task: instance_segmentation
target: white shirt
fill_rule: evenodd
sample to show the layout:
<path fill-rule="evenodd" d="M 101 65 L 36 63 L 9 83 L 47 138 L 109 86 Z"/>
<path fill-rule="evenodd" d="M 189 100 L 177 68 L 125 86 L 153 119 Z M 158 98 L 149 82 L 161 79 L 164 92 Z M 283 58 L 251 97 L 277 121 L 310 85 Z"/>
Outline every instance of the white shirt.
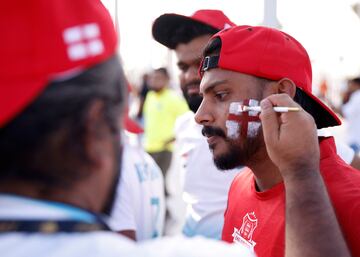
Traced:
<path fill-rule="evenodd" d="M 137 244 L 114 232 L 81 232 L 79 233 L 56 233 L 52 234 L 32 233 L 28 234 L 22 233 L 0 233 L 0 252 L 2 257 L 27 257 L 31 256 L 42 257 L 77 257 L 81 256 L 92 257 L 192 257 L 200 256 L 207 257 L 227 256 L 228 257 L 254 257 L 244 246 L 234 244 L 230 245 L 222 242 L 218 242 L 199 238 L 194 240 L 186 239 L 180 237 L 174 238 L 161 239 L 143 244 Z M 17 218 L 22 219 L 49 219 L 50 217 L 56 219 L 77 219 L 82 220 L 91 219 L 91 214 L 77 208 L 56 203 L 36 200 L 33 199 L 0 194 L 0 220 Z"/>
<path fill-rule="evenodd" d="M 22 233 L 0 233 L 0 252 L 2 257 L 9 257 L 34 256 L 38 257 L 47 256 L 55 257 L 66 256 L 70 257 L 87 256 L 118 256 L 123 253 L 127 256 L 132 256 L 127 252 L 132 252 L 134 248 L 134 244 L 123 236 L 117 235 L 113 232 L 97 231 L 98 232 L 80 233 L 56 233 L 52 234 L 32 233 L 28 234 Z M 53 202 L 41 201 L 29 198 L 20 197 L 11 195 L 4 195 L 0 194 L 0 220 L 8 220 L 19 219 L 26 220 L 37 219 L 70 220 L 68 219 L 90 222 L 95 218 L 92 214 L 72 206 Z"/>
<path fill-rule="evenodd" d="M 240 169 L 221 171 L 216 168 L 213 159 L 212 154 L 209 149 L 207 141 L 201 132 L 202 126 L 196 123 L 194 119 L 194 113 L 189 111 L 178 118 L 175 125 L 176 147 L 180 155 L 180 160 L 179 168 L 183 170 L 183 190 L 184 188 L 183 198 L 187 205 L 185 225 L 183 229 L 184 235 L 189 236 L 200 235 L 211 238 L 220 239 L 224 220 L 224 212 L 226 208 L 228 196 L 228 191 L 233 178 L 239 173 Z"/>
<path fill-rule="evenodd" d="M 335 141 L 337 155 L 338 154 L 345 162 L 346 163 L 350 165 L 351 164 L 353 160 L 355 155 L 355 151 L 353 149 L 343 142 L 338 140 L 334 137 Z"/>
<path fill-rule="evenodd" d="M 334 132 L 334 128 L 337 129 L 336 127 L 331 127 L 327 128 L 324 128 L 317 131 L 319 137 L 328 137 L 333 136 L 335 141 L 336 149 L 337 154 L 348 164 L 351 164 L 355 155 L 355 151 L 349 146 L 340 139 Z"/>
<path fill-rule="evenodd" d="M 348 140 L 349 144 L 356 144 L 360 146 L 360 89 L 359 89 L 352 94 L 349 101 L 342 107 L 342 111 L 348 123 Z"/>
<path fill-rule="evenodd" d="M 165 215 L 164 185 L 162 172 L 150 155 L 146 153 L 140 145 L 135 142 L 130 142 L 128 135 L 124 135 L 124 141 L 121 175 L 114 207 L 109 223 L 111 228 L 115 231 L 130 230 L 136 230 L 136 241 L 140 241 L 157 237 L 163 234 Z"/>

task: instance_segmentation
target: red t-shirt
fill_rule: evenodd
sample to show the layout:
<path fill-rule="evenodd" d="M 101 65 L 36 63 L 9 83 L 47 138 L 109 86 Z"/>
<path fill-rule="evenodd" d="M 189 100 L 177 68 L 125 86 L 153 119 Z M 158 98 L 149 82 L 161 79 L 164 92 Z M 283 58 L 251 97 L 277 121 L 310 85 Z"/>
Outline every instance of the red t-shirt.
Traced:
<path fill-rule="evenodd" d="M 240 173 L 234 180 L 229 191 L 228 205 L 225 214 L 225 220 L 222 235 L 222 240 L 229 242 L 240 242 L 255 250 L 258 257 L 283 257 L 285 244 L 285 200 L 284 183 L 279 183 L 269 190 L 262 192 L 256 191 L 253 173 L 248 169 Z M 354 169 L 345 163 L 336 153 L 336 149 L 334 143 L 333 138 L 327 138 L 320 141 L 320 169 L 345 238 L 353 256 L 360 256 L 360 171 Z"/>

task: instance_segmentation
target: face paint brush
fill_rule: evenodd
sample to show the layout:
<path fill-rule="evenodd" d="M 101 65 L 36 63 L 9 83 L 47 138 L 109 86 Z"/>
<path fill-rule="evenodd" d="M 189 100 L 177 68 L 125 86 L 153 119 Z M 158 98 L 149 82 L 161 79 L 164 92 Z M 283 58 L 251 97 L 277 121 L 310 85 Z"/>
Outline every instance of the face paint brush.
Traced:
<path fill-rule="evenodd" d="M 261 107 L 259 106 L 249 106 L 243 105 L 236 103 L 231 103 L 230 108 L 229 108 L 231 113 L 239 114 L 243 112 L 247 112 L 252 111 L 257 112 L 261 112 Z M 276 112 L 284 113 L 285 112 L 295 112 L 300 111 L 300 108 L 296 107 L 290 107 L 276 106 L 272 109 Z"/>
<path fill-rule="evenodd" d="M 245 111 L 247 112 L 241 111 L 241 106 L 258 106 L 260 101 L 253 99 L 244 99 L 243 101 L 230 103 L 229 112 L 226 123 L 227 133 L 228 137 L 234 139 L 238 138 L 241 136 L 244 138 L 254 138 L 258 133 L 260 126 L 259 112 L 249 111 Z"/>

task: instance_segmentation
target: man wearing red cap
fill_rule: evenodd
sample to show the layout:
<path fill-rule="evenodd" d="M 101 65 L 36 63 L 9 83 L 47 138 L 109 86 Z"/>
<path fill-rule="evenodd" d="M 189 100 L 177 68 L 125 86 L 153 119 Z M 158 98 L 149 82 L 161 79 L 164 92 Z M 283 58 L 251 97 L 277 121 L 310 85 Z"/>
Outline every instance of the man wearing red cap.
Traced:
<path fill-rule="evenodd" d="M 124 90 L 125 80 L 120 63 L 116 56 L 117 38 L 111 18 L 100 1 L 88 0 L 67 1 L 61 0 L 50 1 L 42 0 L 32 1 L 8 1 L 2 5 L 0 17 L 0 28 L 3 34 L 3 39 L 0 44 L 0 53 L 2 57 L 0 64 L 0 193 L 0 250 L 3 256 L 98 256 L 126 253 L 135 247 L 122 237 L 115 237 L 101 215 L 110 213 L 119 176 L 119 158 L 121 154 L 119 142 L 119 127 L 124 99 Z"/>
<path fill-rule="evenodd" d="M 353 256 L 360 256 L 359 238 L 360 226 L 358 219 L 360 212 L 360 174 L 337 156 L 333 138 L 319 138 L 320 156 L 317 152 L 318 144 L 312 138 L 302 134 L 310 128 L 301 119 L 289 125 L 298 116 L 313 116 L 313 129 L 339 125 L 340 121 L 334 113 L 311 93 L 311 82 L 312 74 L 310 60 L 306 51 L 299 42 L 289 35 L 278 30 L 264 27 L 239 26 L 220 32 L 213 36 L 205 50 L 201 68 L 202 78 L 200 90 L 203 95 L 203 100 L 195 116 L 197 122 L 203 126 L 202 132 L 206 137 L 216 165 L 219 169 L 228 169 L 243 165 L 249 167 L 235 178 L 230 188 L 222 239 L 228 242 L 233 242 L 245 245 L 260 257 L 288 256 L 286 251 L 296 246 L 302 249 L 303 256 L 348 256 L 346 245 L 343 240 L 342 231 Z M 291 129 L 295 133 L 287 139 L 288 144 L 297 144 L 295 155 L 289 154 L 287 145 L 271 147 L 268 146 L 284 138 L 277 133 L 282 133 L 283 129 Z M 274 113 L 273 106 L 286 106 L 277 111 L 289 111 L 281 114 Z M 334 214 L 330 202 L 325 200 L 327 196 L 327 190 L 335 210 Z M 274 153 L 284 157 L 281 162 L 274 157 Z M 261 100 L 261 109 L 256 110 Z M 341 231 L 337 223 L 336 216 L 339 222 Z"/>
<path fill-rule="evenodd" d="M 176 144 L 175 148 L 179 154 L 180 163 L 176 165 L 177 169 L 184 170 L 179 174 L 184 174 L 183 198 L 186 204 L 186 216 L 183 231 L 184 235 L 189 236 L 201 235 L 206 237 L 220 239 L 226 205 L 229 186 L 239 169 L 230 170 L 225 173 L 219 171 L 213 163 L 206 141 L 201 133 L 201 126 L 195 123 L 194 116 L 201 102 L 202 98 L 199 94 L 200 77 L 198 73 L 202 50 L 212 35 L 221 30 L 236 25 L 220 10 L 199 10 L 190 16 L 185 16 L 171 13 L 162 15 L 155 20 L 152 29 L 154 39 L 169 48 L 174 50 L 178 59 L 177 63 L 180 70 L 180 83 L 183 94 L 191 110 L 178 118 L 175 126 Z"/>

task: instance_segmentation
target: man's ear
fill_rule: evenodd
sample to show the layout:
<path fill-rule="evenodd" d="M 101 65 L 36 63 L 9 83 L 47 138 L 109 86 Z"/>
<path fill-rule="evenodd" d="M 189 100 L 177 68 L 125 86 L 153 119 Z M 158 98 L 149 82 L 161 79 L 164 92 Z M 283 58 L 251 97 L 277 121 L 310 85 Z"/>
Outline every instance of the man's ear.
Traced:
<path fill-rule="evenodd" d="M 294 82 L 290 79 L 286 78 L 283 78 L 277 82 L 277 87 L 278 93 L 283 93 L 287 94 L 292 98 L 296 97 L 295 96 L 296 90 L 296 86 Z"/>
<path fill-rule="evenodd" d="M 108 154 L 106 150 L 107 150 L 105 143 L 106 143 L 106 137 L 110 135 L 110 131 L 104 119 L 104 104 L 101 100 L 96 100 L 90 104 L 87 115 L 86 120 L 86 126 L 85 130 L 84 141 L 85 151 L 87 156 L 95 165 L 99 165 L 101 162 L 104 154 Z"/>

